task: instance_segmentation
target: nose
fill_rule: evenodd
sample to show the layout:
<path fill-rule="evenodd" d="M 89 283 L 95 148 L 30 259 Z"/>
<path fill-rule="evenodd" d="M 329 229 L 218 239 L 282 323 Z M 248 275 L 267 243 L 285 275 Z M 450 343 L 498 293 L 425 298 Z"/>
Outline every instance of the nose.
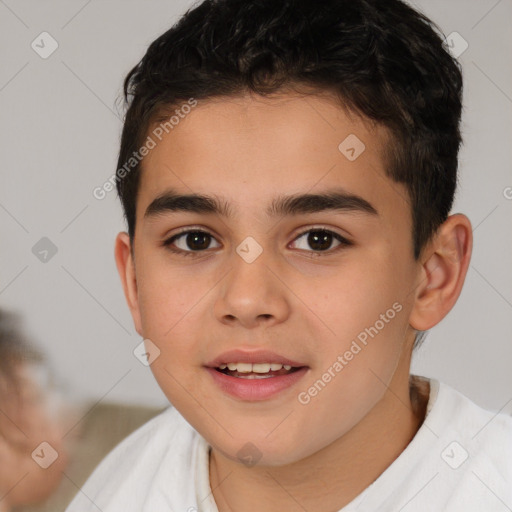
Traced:
<path fill-rule="evenodd" d="M 235 252 L 230 259 L 229 264 L 231 269 L 219 288 L 214 307 L 215 317 L 221 322 L 228 325 L 238 324 L 248 329 L 262 325 L 266 327 L 283 322 L 287 319 L 290 313 L 289 289 L 278 276 L 279 271 L 266 256 L 264 251 L 257 259 L 251 262 L 246 261 Z"/>

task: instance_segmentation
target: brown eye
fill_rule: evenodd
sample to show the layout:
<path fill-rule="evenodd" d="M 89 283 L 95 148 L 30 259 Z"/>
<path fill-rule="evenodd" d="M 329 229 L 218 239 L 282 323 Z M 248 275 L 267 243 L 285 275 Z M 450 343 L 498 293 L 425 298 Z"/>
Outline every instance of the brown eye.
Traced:
<path fill-rule="evenodd" d="M 163 243 L 172 251 L 178 253 L 182 253 L 185 255 L 193 254 L 195 252 L 203 252 L 210 247 L 211 242 L 214 241 L 217 243 L 217 247 L 221 247 L 212 235 L 204 231 L 194 230 L 189 231 L 185 231 L 173 236 Z"/>
<path fill-rule="evenodd" d="M 333 243 L 337 241 L 337 244 L 331 252 L 345 246 L 352 245 L 349 241 L 340 235 L 329 230 L 321 229 L 314 229 L 304 232 L 295 239 L 294 243 L 297 244 L 297 240 L 304 239 L 301 247 L 295 247 L 297 248 L 311 252 L 311 248 L 315 252 L 325 252 L 331 249 Z"/>

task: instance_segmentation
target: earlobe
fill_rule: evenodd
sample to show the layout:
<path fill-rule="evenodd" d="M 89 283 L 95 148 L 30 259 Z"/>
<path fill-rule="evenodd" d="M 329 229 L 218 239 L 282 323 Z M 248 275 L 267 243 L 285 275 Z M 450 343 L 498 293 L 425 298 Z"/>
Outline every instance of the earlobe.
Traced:
<path fill-rule="evenodd" d="M 440 227 L 436 235 L 425 252 L 426 256 L 422 264 L 415 295 L 415 303 L 409 321 L 411 326 L 415 329 L 423 331 L 431 328 L 440 322 L 452 308 L 460 295 L 468 268 L 472 249 L 472 230 L 470 221 L 465 215 L 456 214 L 449 217 Z"/>
<path fill-rule="evenodd" d="M 138 294 L 134 260 L 133 260 L 131 244 L 129 236 L 126 232 L 120 232 L 117 236 L 115 242 L 115 258 L 116 264 L 121 281 L 128 306 L 131 312 L 135 328 L 139 335 L 143 336 L 142 331 Z"/>

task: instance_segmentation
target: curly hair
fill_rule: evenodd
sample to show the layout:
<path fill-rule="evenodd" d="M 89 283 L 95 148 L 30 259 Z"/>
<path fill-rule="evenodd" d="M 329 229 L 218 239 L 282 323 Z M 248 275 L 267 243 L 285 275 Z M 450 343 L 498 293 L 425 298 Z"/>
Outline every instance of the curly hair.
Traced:
<path fill-rule="evenodd" d="M 396 182 L 404 184 L 408 192 L 412 215 L 414 259 L 418 259 L 424 247 L 450 212 L 457 183 L 458 152 L 461 141 L 459 126 L 462 107 L 462 76 L 459 64 L 448 52 L 440 29 L 421 13 L 399 0 L 250 0 L 205 0 L 187 11 L 176 24 L 153 42 L 140 62 L 129 72 L 124 82 L 124 99 L 127 110 L 122 133 L 118 164 L 118 171 L 141 145 L 151 125 L 169 109 L 190 98 L 201 99 L 240 95 L 250 91 L 266 96 L 285 88 L 306 86 L 318 92 L 327 90 L 335 93 L 342 106 L 389 128 L 391 142 L 384 155 L 387 175 Z M 135 235 L 135 218 L 137 194 L 140 178 L 140 162 L 115 182 L 132 242 Z"/>

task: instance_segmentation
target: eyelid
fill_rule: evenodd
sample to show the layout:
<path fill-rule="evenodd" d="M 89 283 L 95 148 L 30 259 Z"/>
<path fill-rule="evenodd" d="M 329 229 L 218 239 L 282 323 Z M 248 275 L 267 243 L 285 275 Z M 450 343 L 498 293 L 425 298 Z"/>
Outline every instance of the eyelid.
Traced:
<path fill-rule="evenodd" d="M 217 239 L 218 235 L 211 229 L 200 225 L 192 225 L 181 228 L 178 228 L 178 231 L 174 232 L 171 234 L 165 234 L 162 238 L 164 242 L 169 240 L 180 235 L 185 234 L 191 232 L 200 232 L 205 233 Z"/>
<path fill-rule="evenodd" d="M 342 234 L 335 230 L 335 228 L 325 225 L 320 224 L 318 225 L 314 225 L 306 228 L 300 231 L 294 236 L 294 240 L 303 235 L 311 231 L 325 231 L 333 234 L 338 236 L 343 239 L 348 243 L 352 243 L 350 239 L 350 235 L 346 235 Z"/>

